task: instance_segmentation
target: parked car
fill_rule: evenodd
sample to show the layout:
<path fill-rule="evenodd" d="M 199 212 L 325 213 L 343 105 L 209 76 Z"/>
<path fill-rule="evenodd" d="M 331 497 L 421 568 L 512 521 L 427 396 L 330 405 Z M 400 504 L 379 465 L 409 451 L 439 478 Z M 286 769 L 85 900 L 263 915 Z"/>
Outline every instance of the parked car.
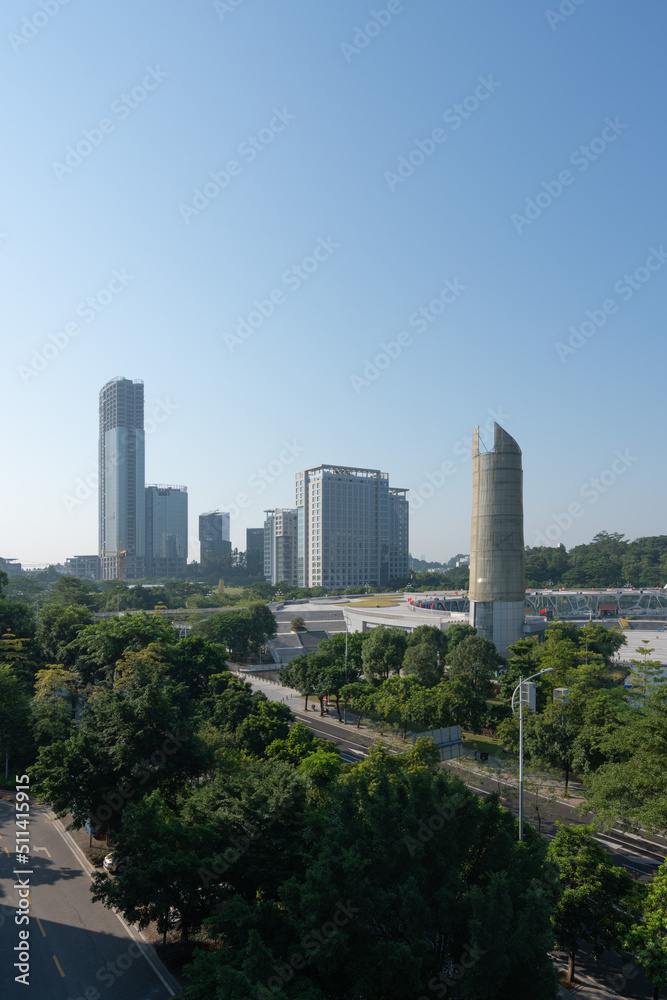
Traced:
<path fill-rule="evenodd" d="M 119 857 L 113 852 L 105 856 L 103 863 L 104 868 L 107 872 L 116 873 L 123 867 L 125 859 Z"/>

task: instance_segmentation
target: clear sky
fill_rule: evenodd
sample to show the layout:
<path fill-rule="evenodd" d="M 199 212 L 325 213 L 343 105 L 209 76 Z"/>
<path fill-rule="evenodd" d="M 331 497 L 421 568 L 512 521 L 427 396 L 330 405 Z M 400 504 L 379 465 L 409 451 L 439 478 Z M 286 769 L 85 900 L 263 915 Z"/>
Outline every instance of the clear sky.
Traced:
<path fill-rule="evenodd" d="M 117 0 L 112 4 L 16 0 L 0 8 L 3 145 L 0 232 L 2 459 L 0 555 L 38 564 L 97 551 L 97 425 L 99 388 L 117 375 L 146 382 L 146 482 L 185 484 L 190 492 L 190 558 L 198 558 L 197 514 L 215 508 L 232 510 L 232 544 L 245 548 L 245 527 L 262 525 L 264 508 L 294 504 L 294 472 L 323 462 L 381 468 L 394 486 L 411 489 L 411 553 L 441 560 L 470 548 L 471 464 L 468 444 L 475 426 L 499 420 L 523 448 L 526 544 L 544 537 L 569 548 L 603 529 L 638 536 L 665 533 L 665 289 L 667 284 L 665 7 L 661 0 L 583 0 L 498 2 L 494 0 L 226 0 Z"/>

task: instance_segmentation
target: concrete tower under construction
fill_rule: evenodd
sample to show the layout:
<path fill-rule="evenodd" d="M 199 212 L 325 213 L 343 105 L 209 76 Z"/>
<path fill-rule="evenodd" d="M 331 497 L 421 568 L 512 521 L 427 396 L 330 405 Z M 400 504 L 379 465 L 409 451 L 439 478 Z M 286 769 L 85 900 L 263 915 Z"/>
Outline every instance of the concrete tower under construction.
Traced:
<path fill-rule="evenodd" d="M 473 495 L 469 591 L 470 607 L 470 622 L 482 637 L 493 641 L 502 657 L 508 655 L 508 646 L 521 638 L 523 633 L 525 586 L 523 515 L 523 479 L 520 449 L 514 439 L 495 422 L 494 427 L 494 448 L 492 452 L 479 453 L 479 428 L 475 429 L 473 440 Z"/>

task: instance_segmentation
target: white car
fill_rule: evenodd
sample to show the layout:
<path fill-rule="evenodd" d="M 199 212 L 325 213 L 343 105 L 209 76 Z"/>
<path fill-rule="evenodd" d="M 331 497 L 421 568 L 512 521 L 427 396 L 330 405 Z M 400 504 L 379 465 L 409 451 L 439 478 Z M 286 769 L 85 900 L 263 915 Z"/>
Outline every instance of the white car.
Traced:
<path fill-rule="evenodd" d="M 108 872 L 115 873 L 121 869 L 125 860 L 118 857 L 113 852 L 104 857 L 103 868 Z"/>

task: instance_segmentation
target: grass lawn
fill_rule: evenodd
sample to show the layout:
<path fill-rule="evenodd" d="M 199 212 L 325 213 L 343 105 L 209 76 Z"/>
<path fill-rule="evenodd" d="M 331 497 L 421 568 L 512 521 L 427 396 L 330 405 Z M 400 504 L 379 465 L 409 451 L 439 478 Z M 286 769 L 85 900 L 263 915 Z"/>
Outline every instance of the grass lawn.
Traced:
<path fill-rule="evenodd" d="M 395 598 L 383 597 L 370 597 L 365 599 L 351 601 L 339 606 L 358 607 L 391 607 L 399 605 L 399 600 Z"/>
<path fill-rule="evenodd" d="M 479 736 L 475 734 L 467 733 L 463 733 L 463 746 L 465 750 L 473 750 L 473 743 L 477 744 L 478 753 L 485 752 L 498 758 L 508 760 L 513 759 L 513 755 L 507 753 L 497 739 L 489 736 Z"/>

